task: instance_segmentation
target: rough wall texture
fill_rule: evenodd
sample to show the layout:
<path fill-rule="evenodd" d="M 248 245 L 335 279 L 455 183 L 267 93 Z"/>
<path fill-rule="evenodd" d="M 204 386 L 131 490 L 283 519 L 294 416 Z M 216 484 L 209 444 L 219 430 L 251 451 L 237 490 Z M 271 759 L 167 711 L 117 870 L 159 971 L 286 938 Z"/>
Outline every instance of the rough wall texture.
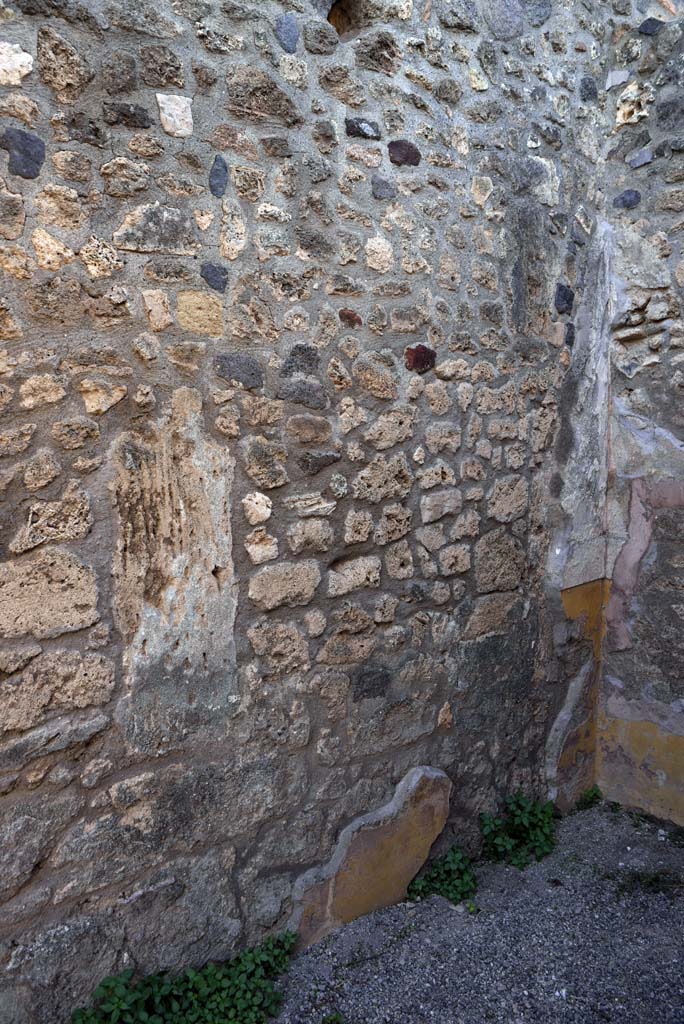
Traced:
<path fill-rule="evenodd" d="M 550 562 L 549 582 L 557 579 L 566 613 L 594 643 L 593 659 L 579 664 L 547 752 L 549 772 L 566 803 L 595 778 L 608 797 L 684 823 L 684 674 L 682 670 L 684 475 L 684 330 L 681 319 L 681 297 L 684 284 L 681 237 L 684 190 L 683 96 L 684 40 L 680 22 L 646 18 L 632 31 L 618 29 L 611 35 L 605 111 L 607 132 L 596 177 L 603 193 L 587 263 L 586 284 L 577 314 L 573 363 L 563 385 L 566 401 L 555 451 L 565 468 L 561 504 L 567 517 Z"/>
<path fill-rule="evenodd" d="M 477 811 L 520 786 L 569 800 L 597 775 L 612 796 L 682 818 L 674 761 L 682 767 L 682 412 L 680 213 L 684 211 L 682 36 L 669 2 L 512 0 L 343 0 L 330 15 L 326 0 L 250 4 L 232 0 L 14 0 L 0 4 L 0 545 L 0 886 L 0 1022 L 61 1023 L 103 975 L 132 964 L 145 971 L 218 958 L 297 917 L 295 882 L 331 859 L 344 827 L 386 803 L 407 770 L 424 763 L 446 770 L 453 784 L 450 833 L 472 834 Z"/>

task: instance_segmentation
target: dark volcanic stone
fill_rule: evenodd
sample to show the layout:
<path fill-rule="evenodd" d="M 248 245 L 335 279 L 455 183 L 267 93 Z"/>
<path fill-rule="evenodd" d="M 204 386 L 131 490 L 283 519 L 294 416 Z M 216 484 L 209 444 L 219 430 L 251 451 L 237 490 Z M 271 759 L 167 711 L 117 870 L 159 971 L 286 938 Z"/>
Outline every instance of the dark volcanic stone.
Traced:
<path fill-rule="evenodd" d="M 665 95 L 661 95 L 656 102 L 656 117 L 659 127 L 666 130 L 678 130 L 684 122 L 684 93 L 669 89 L 664 91 Z"/>
<path fill-rule="evenodd" d="M 414 144 L 407 140 L 396 140 L 388 144 L 388 148 L 390 160 L 393 164 L 401 166 L 403 165 L 418 166 L 421 160 L 421 155 L 419 150 Z"/>
<path fill-rule="evenodd" d="M 523 7 L 520 0 L 488 0 L 482 7 L 483 15 L 494 37 L 498 40 L 506 41 L 522 34 L 524 26 L 523 17 Z"/>
<path fill-rule="evenodd" d="M 321 119 L 316 122 L 311 130 L 312 137 L 320 152 L 326 154 L 331 152 L 338 144 L 336 129 L 333 123 L 326 119 Z"/>
<path fill-rule="evenodd" d="M 332 169 L 330 165 L 323 157 L 316 154 L 311 155 L 306 155 L 301 159 L 302 167 L 310 183 L 315 184 L 326 180 L 332 176 Z"/>
<path fill-rule="evenodd" d="M 574 302 L 574 292 L 570 287 L 563 283 L 558 283 L 556 287 L 555 300 L 555 307 L 559 314 L 571 314 Z"/>
<path fill-rule="evenodd" d="M 154 0 L 109 0 L 106 6 L 106 13 L 111 23 L 117 27 L 127 32 L 134 32 L 157 38 L 171 38 L 177 35 L 179 26 L 176 20 L 168 16 L 165 11 L 170 5 Z"/>
<path fill-rule="evenodd" d="M 352 684 L 354 700 L 369 699 L 385 696 L 391 686 L 392 676 L 390 670 L 384 667 L 370 666 L 361 668 L 354 678 Z"/>
<path fill-rule="evenodd" d="M 296 231 L 297 243 L 302 252 L 311 257 L 316 258 L 321 258 L 332 257 L 335 253 L 335 247 L 329 235 L 324 232 L 315 229 L 302 226 L 297 226 Z"/>
<path fill-rule="evenodd" d="M 418 345 L 407 347 L 404 354 L 405 358 L 405 365 L 407 369 L 423 374 L 435 366 L 436 358 L 436 352 L 427 346 L 419 343 Z"/>
<path fill-rule="evenodd" d="M 439 81 L 436 86 L 434 92 L 436 98 L 442 102 L 450 104 L 455 106 L 460 100 L 462 95 L 462 88 L 458 82 L 452 78 L 444 78 Z"/>
<path fill-rule="evenodd" d="M 208 262 L 201 264 L 200 275 L 205 282 L 214 290 L 221 293 L 225 292 L 229 277 L 229 273 L 227 269 L 221 265 Z"/>
<path fill-rule="evenodd" d="M 326 21 L 313 21 L 307 23 L 304 28 L 304 44 L 307 51 L 314 54 L 326 55 L 334 52 L 339 42 L 339 37 L 336 31 L 330 23 Z"/>
<path fill-rule="evenodd" d="M 109 135 L 97 120 L 89 117 L 86 113 L 78 111 L 66 117 L 64 123 L 70 140 L 77 141 L 99 148 L 105 148 L 109 141 Z"/>
<path fill-rule="evenodd" d="M 154 203 L 142 206 L 138 208 L 136 217 L 123 223 L 113 236 L 115 244 L 118 248 L 128 251 L 155 253 L 164 253 L 168 255 L 192 255 L 200 246 L 196 231 L 196 223 L 188 210 Z"/>
<path fill-rule="evenodd" d="M 214 363 L 214 368 L 217 375 L 222 378 L 229 381 L 237 381 L 249 390 L 261 388 L 264 382 L 264 375 L 259 361 L 254 357 L 245 353 L 221 353 L 216 356 Z"/>
<path fill-rule="evenodd" d="M 7 128 L 0 142 L 0 148 L 4 149 L 9 152 L 8 170 L 10 174 L 20 176 L 26 179 L 34 179 L 38 177 L 45 159 L 45 145 L 41 139 L 32 134 L 16 128 Z"/>
<path fill-rule="evenodd" d="M 153 123 L 146 109 L 137 104 L 113 102 L 104 102 L 103 107 L 103 116 L 106 123 L 113 126 L 118 125 L 131 128 L 148 128 Z"/>
<path fill-rule="evenodd" d="M 278 136 L 272 136 L 261 139 L 261 144 L 264 151 L 268 156 L 279 158 L 286 158 L 292 156 L 292 151 L 289 143 L 286 138 Z"/>
<path fill-rule="evenodd" d="M 359 117 L 345 118 L 346 136 L 353 137 L 371 139 L 380 139 L 381 135 L 379 125 L 375 122 Z"/>
<path fill-rule="evenodd" d="M 302 117 L 293 102 L 270 75 L 258 68 L 247 64 L 231 67 L 225 76 L 228 88 L 227 109 L 238 118 L 259 122 L 271 121 L 290 127 L 294 127 L 302 122 Z"/>
<path fill-rule="evenodd" d="M 137 87 L 137 81 L 136 62 L 132 55 L 121 51 L 115 51 L 108 55 L 107 60 L 103 62 L 102 75 L 104 87 L 107 93 L 112 95 L 131 92 Z"/>
<path fill-rule="evenodd" d="M 552 11 L 552 0 L 522 0 L 523 7 L 526 18 L 533 27 L 538 27 L 545 23 L 551 15 Z"/>
<path fill-rule="evenodd" d="M 357 67 L 391 76 L 398 70 L 401 63 L 401 48 L 392 34 L 386 31 L 379 31 L 362 37 L 355 45 L 356 63 Z"/>
<path fill-rule="evenodd" d="M 181 89 L 184 85 L 183 65 L 179 57 L 170 49 L 166 46 L 159 44 L 141 48 L 140 54 L 142 66 L 142 77 L 145 84 L 154 87 L 175 86 Z"/>
<path fill-rule="evenodd" d="M 638 190 L 632 189 L 627 189 L 613 199 L 613 208 L 629 210 L 638 206 L 641 200 L 641 194 Z"/>
<path fill-rule="evenodd" d="M 224 158 L 218 153 L 214 159 L 209 175 L 209 185 L 211 193 L 217 198 L 221 198 L 225 193 L 227 187 L 228 177 L 228 167 Z"/>
<path fill-rule="evenodd" d="M 328 399 L 324 389 L 317 381 L 304 378 L 289 378 L 279 382 L 277 390 L 277 397 L 293 404 L 299 404 L 311 409 L 320 410 L 325 409 L 328 403 Z"/>
<path fill-rule="evenodd" d="M 631 131 L 628 129 L 623 129 L 623 137 L 613 149 L 609 150 L 607 159 L 623 161 L 629 153 L 636 149 L 644 146 L 651 141 L 651 135 L 647 128 L 642 131 Z"/>
<path fill-rule="evenodd" d="M 664 28 L 666 23 L 656 18 L 650 17 L 645 20 L 639 25 L 638 30 L 640 34 L 648 36 L 656 36 Z"/>
<path fill-rule="evenodd" d="M 575 340 L 575 325 L 572 323 L 567 323 L 565 326 L 565 331 L 564 340 L 566 345 L 571 348 L 574 344 Z"/>
<path fill-rule="evenodd" d="M 299 38 L 299 29 L 296 18 L 290 12 L 277 17 L 275 25 L 275 34 L 281 46 L 286 53 L 293 54 L 296 52 Z"/>
<path fill-rule="evenodd" d="M 592 76 L 582 76 L 579 85 L 579 90 L 580 100 L 583 102 L 595 102 L 598 98 L 598 89 L 596 81 Z"/>
<path fill-rule="evenodd" d="M 393 183 L 375 174 L 371 175 L 371 187 L 373 198 L 381 200 L 389 200 L 395 198 L 397 194 L 397 188 Z"/>
<path fill-rule="evenodd" d="M 320 353 L 314 346 L 300 343 L 294 345 L 284 362 L 280 372 L 280 377 L 292 377 L 295 373 L 312 374 L 316 373 L 320 365 Z"/>
<path fill-rule="evenodd" d="M 634 169 L 647 165 L 652 162 L 654 157 L 653 150 L 647 147 L 645 147 L 640 149 L 630 157 L 627 162 L 630 167 Z"/>
<path fill-rule="evenodd" d="M 207 92 L 218 80 L 218 74 L 213 68 L 199 62 L 193 61 L 192 66 L 193 74 L 200 89 Z"/>
<path fill-rule="evenodd" d="M 192 281 L 192 274 L 190 268 L 186 263 L 179 259 L 156 258 L 150 261 L 146 266 L 144 271 L 145 277 L 151 280 L 166 283 L 183 282 L 188 283 Z"/>
<path fill-rule="evenodd" d="M 363 320 L 360 314 L 353 310 L 347 308 L 339 309 L 339 319 L 344 326 L 351 328 L 361 327 L 363 323 Z"/>
<path fill-rule="evenodd" d="M 467 32 L 478 31 L 479 17 L 476 5 L 473 0 L 442 0 L 440 7 L 439 16 L 440 23 L 447 28 Z"/>
<path fill-rule="evenodd" d="M 108 27 L 106 19 L 101 15 L 94 15 L 87 8 L 93 4 L 81 4 L 71 0 L 13 0 L 13 5 L 25 14 L 44 17 L 56 17 L 63 18 L 67 23 L 74 24 L 81 23 L 94 31 L 101 36 L 102 29 Z"/>
<path fill-rule="evenodd" d="M 297 458 L 297 463 L 304 473 L 309 476 L 313 476 L 322 470 L 339 461 L 341 457 L 339 453 L 331 451 L 317 452 L 307 451 Z"/>

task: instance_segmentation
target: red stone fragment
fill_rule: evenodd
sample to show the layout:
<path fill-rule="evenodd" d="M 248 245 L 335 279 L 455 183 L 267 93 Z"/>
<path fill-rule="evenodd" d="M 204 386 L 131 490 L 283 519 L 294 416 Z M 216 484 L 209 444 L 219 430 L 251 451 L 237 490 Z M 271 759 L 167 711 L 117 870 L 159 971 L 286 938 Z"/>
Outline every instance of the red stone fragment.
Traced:
<path fill-rule="evenodd" d="M 405 365 L 407 369 L 422 374 L 434 368 L 436 360 L 436 352 L 430 348 L 421 344 L 405 348 Z"/>
<path fill-rule="evenodd" d="M 418 166 L 421 160 L 421 154 L 418 148 L 408 140 L 403 139 L 390 142 L 388 148 L 390 160 L 393 164 L 401 166 L 403 165 Z"/>
<path fill-rule="evenodd" d="M 347 308 L 339 309 L 339 318 L 343 325 L 350 328 L 353 328 L 362 326 L 363 321 L 361 316 L 354 310 Z"/>

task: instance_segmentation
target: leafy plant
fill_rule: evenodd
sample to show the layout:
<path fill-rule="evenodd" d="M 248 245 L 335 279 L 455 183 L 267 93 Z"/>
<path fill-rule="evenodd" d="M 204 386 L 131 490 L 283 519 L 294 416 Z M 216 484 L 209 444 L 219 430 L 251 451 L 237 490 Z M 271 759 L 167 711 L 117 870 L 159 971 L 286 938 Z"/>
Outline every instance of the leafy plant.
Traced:
<path fill-rule="evenodd" d="M 587 810 L 601 803 L 603 796 L 601 789 L 596 783 L 589 788 L 582 792 L 576 804 L 576 810 L 579 811 Z"/>
<path fill-rule="evenodd" d="M 504 860 L 521 869 L 527 866 L 532 859 L 540 860 L 553 851 L 555 843 L 555 827 L 552 802 L 538 803 L 526 797 L 521 793 L 517 793 L 505 800 L 506 813 L 504 818 L 481 814 L 481 830 L 484 841 L 484 851 L 486 856 L 498 861 Z"/>
<path fill-rule="evenodd" d="M 471 868 L 471 861 L 459 847 L 452 847 L 444 857 L 436 859 L 425 874 L 413 880 L 408 887 L 407 894 L 410 899 L 422 899 L 434 894 L 440 895 L 456 904 L 469 899 L 475 894 L 477 886 L 476 878 Z"/>
<path fill-rule="evenodd" d="M 320 1024 L 346 1024 L 345 1020 L 341 1013 L 335 1012 L 325 1016 L 322 1020 Z"/>
<path fill-rule="evenodd" d="M 279 936 L 269 938 L 260 946 L 246 950 L 232 960 L 222 964 L 211 963 L 199 970 L 190 969 L 177 976 L 160 973 L 134 981 L 132 970 L 103 980 L 93 994 L 93 1007 L 76 1010 L 72 1017 L 72 1024 L 262 1024 L 276 1014 L 281 997 L 274 988 L 272 980 L 286 969 L 296 940 L 294 933 L 286 932 Z"/>

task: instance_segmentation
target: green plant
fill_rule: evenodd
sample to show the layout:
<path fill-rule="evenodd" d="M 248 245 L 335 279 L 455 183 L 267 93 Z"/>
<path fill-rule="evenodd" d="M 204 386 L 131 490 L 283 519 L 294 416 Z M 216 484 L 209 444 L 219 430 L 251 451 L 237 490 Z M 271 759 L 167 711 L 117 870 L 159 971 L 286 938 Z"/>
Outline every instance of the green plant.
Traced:
<path fill-rule="evenodd" d="M 503 818 L 481 814 L 481 830 L 484 841 L 484 852 L 487 857 L 499 861 L 504 860 L 521 869 L 527 866 L 532 858 L 540 860 L 553 851 L 555 843 L 555 827 L 553 805 L 550 801 L 542 804 L 525 797 L 522 793 L 517 793 L 505 800 L 506 814 Z"/>
<path fill-rule="evenodd" d="M 345 1020 L 341 1013 L 335 1012 L 325 1016 L 322 1020 L 320 1024 L 346 1024 Z"/>
<path fill-rule="evenodd" d="M 589 788 L 582 792 L 577 802 L 575 810 L 580 811 L 587 810 L 601 803 L 603 796 L 601 789 L 596 783 Z"/>
<path fill-rule="evenodd" d="M 408 887 L 407 894 L 410 899 L 422 899 L 434 894 L 440 895 L 456 904 L 468 899 L 475 894 L 477 886 L 476 878 L 471 868 L 471 860 L 457 847 L 452 847 L 447 854 L 435 860 L 426 873 L 420 877 L 413 880 Z"/>
<path fill-rule="evenodd" d="M 134 981 L 132 970 L 103 980 L 93 994 L 93 1007 L 76 1010 L 72 1017 L 72 1024 L 262 1024 L 276 1013 L 281 998 L 274 988 L 272 980 L 286 969 L 296 940 L 294 933 L 287 933 L 267 939 L 261 946 L 246 950 L 232 960 L 222 964 L 211 963 L 199 970 L 190 969 L 177 976 L 160 973 Z"/>

